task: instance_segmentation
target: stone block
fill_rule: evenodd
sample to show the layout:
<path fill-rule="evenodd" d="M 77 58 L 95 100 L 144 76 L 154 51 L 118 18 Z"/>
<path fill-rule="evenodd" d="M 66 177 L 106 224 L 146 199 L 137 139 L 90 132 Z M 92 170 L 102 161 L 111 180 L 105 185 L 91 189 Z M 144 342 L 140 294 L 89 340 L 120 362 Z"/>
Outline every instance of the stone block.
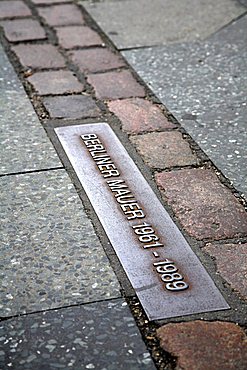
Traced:
<path fill-rule="evenodd" d="M 196 169 L 186 169 L 178 171 L 166 172 L 156 174 L 157 185 L 164 191 L 164 196 L 173 209 L 175 213 L 182 225 L 190 235 L 200 240 L 205 239 L 217 240 L 242 236 L 246 236 L 247 232 L 247 216 L 244 209 L 233 195 L 219 180 L 212 170 Z"/>

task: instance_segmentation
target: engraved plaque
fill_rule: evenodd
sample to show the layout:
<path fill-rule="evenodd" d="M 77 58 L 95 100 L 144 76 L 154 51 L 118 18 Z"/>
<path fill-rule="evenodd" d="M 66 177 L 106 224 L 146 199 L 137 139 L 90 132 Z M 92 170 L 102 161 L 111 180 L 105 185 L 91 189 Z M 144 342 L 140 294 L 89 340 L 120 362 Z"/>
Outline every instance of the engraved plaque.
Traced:
<path fill-rule="evenodd" d="M 130 281 L 147 315 L 150 320 L 162 319 L 204 312 L 227 309 L 229 306 L 175 224 L 170 217 L 133 161 L 108 124 L 104 123 L 97 123 L 74 126 L 62 127 L 54 129 L 86 193 L 89 198 Z"/>

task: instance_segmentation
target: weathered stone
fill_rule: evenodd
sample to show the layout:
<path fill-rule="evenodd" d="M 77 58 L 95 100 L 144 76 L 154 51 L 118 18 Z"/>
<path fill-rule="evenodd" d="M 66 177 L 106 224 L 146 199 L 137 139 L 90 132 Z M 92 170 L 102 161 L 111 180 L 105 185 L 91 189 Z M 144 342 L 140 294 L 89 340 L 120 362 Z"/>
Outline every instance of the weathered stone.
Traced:
<path fill-rule="evenodd" d="M 18 17 L 27 16 L 31 16 L 31 12 L 30 10 L 23 1 L 0 1 L 0 19 L 3 18 Z"/>
<path fill-rule="evenodd" d="M 100 112 L 99 108 L 96 105 L 92 98 L 88 96 L 76 95 L 69 96 L 64 96 L 48 97 L 44 99 L 44 104 L 49 113 L 51 117 L 56 118 L 79 119 L 77 118 L 94 117 L 99 116 Z"/>
<path fill-rule="evenodd" d="M 83 16 L 75 4 L 65 4 L 63 5 L 57 5 L 46 7 L 39 8 L 38 12 L 45 20 L 50 26 L 59 26 L 74 25 L 83 24 L 84 22 Z"/>
<path fill-rule="evenodd" d="M 166 128 L 172 128 L 175 126 L 170 122 L 169 122 L 160 109 L 155 105 L 149 101 L 144 99 L 136 98 L 131 99 L 118 100 L 107 103 L 110 111 L 114 113 L 121 121 L 123 126 L 123 130 L 129 133 L 134 134 L 142 133 L 144 132 L 160 130 Z"/>
<path fill-rule="evenodd" d="M 134 96 L 138 96 L 142 97 L 145 96 L 145 91 L 143 87 L 137 82 L 129 71 L 125 70 L 118 72 L 109 72 L 98 74 L 92 74 L 88 75 L 88 82 L 94 87 L 97 98 L 102 99 L 116 99 L 130 97 Z"/>
<path fill-rule="evenodd" d="M 65 67 L 65 61 L 63 57 L 53 45 L 47 44 L 20 44 L 12 48 L 17 55 L 19 59 L 21 64 L 25 67 L 38 68 L 42 69 L 43 68 L 54 68 Z"/>
<path fill-rule="evenodd" d="M 247 298 L 247 244 L 224 244 L 220 245 L 212 244 L 207 244 L 204 250 L 216 259 L 217 270 L 226 281 L 230 284 L 232 288 L 240 293 L 245 298 Z"/>
<path fill-rule="evenodd" d="M 190 235 L 200 240 L 209 238 L 217 240 L 219 239 L 232 238 L 240 236 L 246 236 L 247 232 L 247 216 L 245 211 L 238 201 L 224 185 L 220 183 L 216 175 L 211 170 L 197 169 L 185 169 L 183 170 L 156 174 L 157 185 L 164 191 L 164 195 L 168 202 L 172 207 L 175 213 L 182 225 Z"/>
<path fill-rule="evenodd" d="M 47 95 L 51 94 L 52 95 L 79 92 L 83 91 L 84 87 L 82 83 L 77 80 L 74 76 L 72 72 L 68 71 L 60 71 L 38 72 L 33 74 L 28 80 L 34 87 L 37 92 L 41 95 Z"/>
<path fill-rule="evenodd" d="M 79 67 L 82 72 L 97 72 L 117 68 L 125 66 L 125 63 L 121 57 L 115 54 L 108 49 L 104 48 L 94 48 L 96 49 L 81 50 L 77 50 L 70 53 L 72 61 Z"/>
<path fill-rule="evenodd" d="M 21 41 L 36 40 L 45 39 L 46 35 L 44 30 L 37 21 L 30 19 L 19 19 L 17 20 L 5 21 L 1 21 L 0 24 L 4 29 L 5 34 L 6 38 L 10 41 Z"/>
<path fill-rule="evenodd" d="M 214 322 L 192 321 L 194 322 L 168 324 L 158 329 L 157 334 L 160 340 L 161 346 L 164 350 L 169 352 L 178 359 L 176 369 L 191 370 L 197 370 L 201 369 L 206 370 L 245 370 L 247 367 L 247 343 L 245 333 L 240 327 L 235 324 L 227 322 Z"/>
<path fill-rule="evenodd" d="M 131 142 L 136 146 L 138 152 L 143 156 L 144 160 L 150 167 L 163 169 L 175 166 L 179 166 L 192 165 L 197 163 L 197 158 L 192 152 L 190 148 L 188 143 L 182 138 L 182 134 L 176 130 L 172 132 L 166 132 L 150 133 L 142 135 L 134 136 L 130 138 Z"/>
<path fill-rule="evenodd" d="M 94 31 L 88 27 L 84 26 L 70 26 L 66 27 L 56 28 L 56 31 L 60 45 L 66 49 L 69 49 L 75 47 L 82 47 L 98 45 L 102 45 L 104 43 L 103 42 L 99 35 Z"/>

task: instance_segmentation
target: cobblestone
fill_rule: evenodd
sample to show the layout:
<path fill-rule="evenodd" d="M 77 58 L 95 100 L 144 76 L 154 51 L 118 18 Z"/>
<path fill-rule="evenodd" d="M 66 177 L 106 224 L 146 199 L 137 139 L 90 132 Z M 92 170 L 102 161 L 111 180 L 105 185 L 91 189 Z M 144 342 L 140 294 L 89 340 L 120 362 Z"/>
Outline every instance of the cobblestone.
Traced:
<path fill-rule="evenodd" d="M 0 1 L 0 20 L 1 18 L 20 17 L 25 16 L 29 16 L 31 15 L 31 11 L 30 10 L 23 1 Z"/>
<path fill-rule="evenodd" d="M 82 72 L 97 72 L 122 67 L 126 65 L 122 58 L 115 54 L 109 50 L 104 48 L 94 48 L 96 49 L 82 50 L 77 50 L 70 53 L 71 58 L 74 63 L 79 67 Z"/>
<path fill-rule="evenodd" d="M 200 77 L 197 73 L 200 89 L 180 89 L 177 83 L 170 83 L 173 77 L 179 81 L 177 64 L 184 70 L 189 62 L 180 56 L 191 55 L 198 42 L 191 43 L 140 48 L 115 51 L 104 42 L 99 33 L 84 24 L 90 20 L 77 5 L 90 9 L 107 6 L 111 10 L 116 6 L 110 1 L 56 0 L 0 0 L 0 22 L 11 45 L 5 42 L 6 48 L 13 50 L 24 68 L 32 69 L 25 75 L 40 97 L 33 97 L 42 103 L 49 114 L 49 135 L 60 119 L 60 126 L 70 125 L 107 120 L 114 128 L 119 124 L 148 166 L 157 171 L 156 180 L 164 198 L 180 227 L 191 236 L 203 241 L 202 251 L 211 262 L 211 266 L 222 278 L 230 298 L 231 310 L 200 314 L 200 319 L 206 318 L 212 322 L 198 321 L 172 323 L 162 326 L 157 332 L 162 348 L 173 356 L 173 361 L 165 354 L 163 360 L 161 349 L 158 345 L 153 353 L 157 356 L 157 368 L 173 368 L 177 370 L 245 370 L 247 366 L 246 336 L 241 328 L 230 321 L 244 322 L 243 300 L 247 298 L 246 242 L 247 232 L 247 217 L 243 207 L 227 187 L 223 185 L 212 170 L 198 168 L 200 163 L 178 130 L 178 124 L 173 124 L 157 99 L 146 95 L 145 87 L 138 83 L 121 54 L 134 66 L 140 63 L 139 74 L 145 80 L 147 74 L 156 71 L 148 85 L 160 99 L 164 98 L 166 107 L 170 99 L 177 110 L 181 108 L 180 91 L 187 99 L 194 90 L 199 98 L 194 100 L 193 110 L 184 110 L 181 122 L 189 122 L 185 129 L 195 139 L 189 130 L 190 123 L 198 122 L 198 131 L 203 132 L 195 106 L 201 103 Z M 6 271 L 1 309 L 4 316 L 25 314 L 19 317 L 2 322 L 4 351 L 0 351 L 6 358 L 0 364 L 0 368 L 20 366 L 24 368 L 66 367 L 105 368 L 154 369 L 147 349 L 152 347 L 151 338 L 147 337 L 147 347 L 136 337 L 136 328 L 125 301 L 115 299 L 120 297 L 119 286 L 108 260 L 81 205 L 85 195 L 80 200 L 64 170 L 58 168 L 62 166 L 37 116 L 42 110 L 34 111 L 30 102 L 21 97 L 19 82 L 4 66 L 2 70 L 0 115 L 3 125 L 3 165 L 2 176 L 5 211 L 4 222 L 10 221 L 5 230 L 6 262 L 2 265 Z M 243 76 L 232 72 L 232 78 L 225 91 L 225 66 L 219 46 L 223 43 L 229 67 L 237 60 L 243 63 L 236 55 L 234 39 L 240 40 L 239 47 L 244 44 L 244 23 L 240 23 L 240 31 L 232 36 L 228 26 L 223 28 L 229 35 L 229 39 L 223 35 L 214 49 L 210 48 L 210 39 L 204 41 L 206 55 L 197 54 L 192 72 L 199 68 L 205 78 L 208 66 L 216 66 L 217 72 L 213 79 L 229 98 L 229 109 L 234 115 L 233 104 L 237 84 Z M 66 54 L 87 78 L 92 87 L 87 89 L 69 69 L 60 48 L 66 49 Z M 230 130 L 220 130 L 222 119 L 214 126 L 229 140 L 229 157 L 232 150 L 244 161 L 244 157 Z M 106 30 L 112 40 L 122 37 L 121 26 L 116 21 L 114 27 Z M 213 95 L 209 84 L 207 98 L 212 99 L 211 110 L 215 108 L 220 91 Z M 97 99 L 106 100 L 109 109 L 118 119 L 106 113 L 103 102 L 95 102 L 93 88 Z M 171 306 L 160 297 L 160 303 L 175 316 L 176 306 Z M 239 138 L 243 138 L 242 121 L 238 115 L 239 126 L 234 125 Z M 56 31 L 57 38 L 49 31 L 46 36 L 43 20 Z M 140 317 L 142 328 L 147 334 L 151 326 Z M 210 110 L 209 115 L 213 120 L 224 117 Z M 155 23 L 151 35 L 165 37 L 167 33 L 155 32 Z M 139 1 L 128 2 L 120 6 L 128 10 L 126 4 L 135 6 Z M 102 16 L 113 20 L 112 13 L 107 10 Z M 156 253 L 152 256 L 162 259 L 171 256 Z M 31 4 L 36 16 L 35 20 L 26 4 Z M 125 20 L 131 27 L 136 23 L 126 16 Z M 173 169 L 179 166 L 198 167 L 193 169 Z M 164 73 L 165 64 L 175 73 Z M 165 224 L 168 235 L 174 225 Z M 216 56 L 216 64 L 210 64 L 214 51 Z M 85 337 L 85 328 L 90 330 L 91 336 Z M 216 5 L 213 14 L 222 14 Z M 235 17 L 226 11 L 229 22 Z M 124 26 L 131 38 L 136 35 Z M 202 134 L 200 144 L 209 139 Z M 71 310 L 63 306 L 80 305 Z M 168 80 L 167 84 L 161 82 L 161 75 Z M 74 325 L 77 317 L 83 326 Z M 197 282 L 198 286 L 204 291 L 207 287 Z M 140 310 L 136 305 L 134 312 L 139 316 Z M 70 338 L 65 347 L 62 338 Z M 245 10 L 241 8 L 236 14 L 243 15 Z M 230 322 L 213 321 L 216 317 Z M 195 306 L 200 301 L 200 294 L 196 297 Z M 220 4 L 227 3 L 232 0 L 220 0 Z M 154 225 L 158 233 L 165 231 Z M 216 149 L 226 148 L 213 143 Z M 43 310 L 39 315 L 28 313 Z M 161 85 L 154 91 L 157 80 Z M 181 15 L 181 7 L 174 5 Z M 150 34 L 141 32 L 141 38 Z M 188 279 L 192 290 L 194 282 Z M 102 349 L 105 355 L 97 356 Z M 59 46 L 52 46 L 58 39 Z M 154 11 L 161 8 L 150 6 Z M 235 54 L 229 59 L 228 52 Z M 246 16 L 242 16 L 242 21 L 246 22 Z M 33 173 L 17 174 L 24 171 Z M 178 23 L 173 23 L 179 31 Z M 217 167 L 217 162 L 209 156 Z M 231 289 L 237 293 L 231 295 Z"/>
<path fill-rule="evenodd" d="M 247 244 L 228 244 L 218 245 L 208 243 L 204 249 L 209 254 L 216 259 L 217 270 L 226 281 L 230 284 L 233 289 L 237 291 L 245 298 L 247 298 Z"/>
<path fill-rule="evenodd" d="M 20 44 L 12 48 L 17 55 L 19 59 L 21 64 L 25 67 L 38 68 L 42 69 L 43 68 L 58 68 L 65 67 L 65 61 L 63 57 L 53 45 L 47 44 L 33 45 L 35 44 Z"/>
<path fill-rule="evenodd" d="M 40 26 L 39 22 L 31 19 L 17 19 L 19 20 L 5 21 L 1 21 L 0 24 L 4 29 L 5 35 L 8 40 L 12 42 L 19 41 L 39 40 L 47 38 L 44 29 Z"/>
<path fill-rule="evenodd" d="M 83 47 L 101 45 L 103 44 L 103 42 L 99 35 L 94 31 L 88 27 L 84 26 L 71 26 L 67 27 L 55 28 L 57 34 L 60 45 L 66 49 L 70 49 L 76 47 Z"/>
<path fill-rule="evenodd" d="M 44 104 L 49 113 L 51 117 L 56 118 L 79 119 L 77 118 L 94 117 L 99 116 L 100 112 L 99 108 L 98 108 L 93 100 L 90 96 L 73 95 L 71 96 L 62 96 L 50 97 L 44 98 Z"/>
<path fill-rule="evenodd" d="M 239 204 L 237 200 L 226 187 L 222 185 L 214 173 L 210 170 L 198 169 L 186 169 L 167 173 L 156 174 L 157 185 L 164 191 L 164 195 L 174 211 L 183 226 L 190 235 L 200 240 L 207 238 L 216 240 L 247 235 L 247 216 L 243 207 Z"/>
<path fill-rule="evenodd" d="M 170 353 L 177 358 L 177 365 L 176 369 L 191 370 L 197 370 L 201 369 L 206 370 L 245 370 L 247 367 L 247 343 L 245 334 L 243 330 L 235 324 L 227 322 L 213 322 L 193 321 L 193 322 L 170 324 L 161 327 L 157 332 L 162 348 Z"/>
<path fill-rule="evenodd" d="M 143 87 L 133 78 L 132 74 L 128 71 L 124 70 L 119 72 L 108 72 L 100 74 L 90 74 L 88 77 L 88 82 L 94 87 L 97 98 L 102 99 L 116 99 L 129 97 L 136 96 L 141 96 L 141 97 L 145 96 L 145 91 Z"/>
<path fill-rule="evenodd" d="M 188 144 L 182 137 L 182 133 L 175 131 L 171 132 L 166 132 L 150 133 L 142 135 L 134 136 L 130 138 L 131 142 L 136 146 L 138 152 L 143 156 L 144 160 L 150 167 L 155 168 L 163 169 L 175 166 L 181 166 L 192 165 L 197 163 L 197 159 L 195 155 L 194 156 Z"/>
<path fill-rule="evenodd" d="M 47 7 L 43 7 L 38 10 L 40 14 L 50 26 L 61 26 L 83 24 L 84 22 L 82 15 L 76 5 L 72 4 L 65 4 L 63 5 L 56 5 Z"/>
<path fill-rule="evenodd" d="M 144 132 L 161 130 L 165 128 L 173 128 L 176 126 L 169 122 L 158 107 L 147 100 L 139 98 L 134 98 L 132 99 L 118 100 L 110 102 L 108 104 L 109 109 L 121 120 L 124 131 L 133 134 L 143 133 Z"/>
<path fill-rule="evenodd" d="M 72 72 L 68 71 L 49 71 L 45 72 L 37 72 L 27 79 L 34 87 L 38 94 L 43 95 L 47 95 L 51 94 L 52 95 L 79 92 L 83 91 L 84 87 L 82 83 L 81 83 L 73 76 Z"/>

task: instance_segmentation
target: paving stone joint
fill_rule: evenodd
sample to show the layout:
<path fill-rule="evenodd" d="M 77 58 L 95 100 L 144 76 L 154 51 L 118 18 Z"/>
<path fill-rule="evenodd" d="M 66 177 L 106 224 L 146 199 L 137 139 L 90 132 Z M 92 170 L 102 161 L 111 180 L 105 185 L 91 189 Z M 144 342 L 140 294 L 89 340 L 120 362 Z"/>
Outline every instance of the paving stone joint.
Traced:
<path fill-rule="evenodd" d="M 191 92 L 184 89 L 184 76 L 180 77 L 181 85 L 174 82 L 184 66 L 190 67 L 195 56 L 208 50 L 208 59 L 194 65 L 193 71 L 206 70 L 219 65 L 213 58 L 214 48 L 221 51 L 231 67 L 233 63 L 227 31 L 228 26 L 213 37 L 211 46 L 194 43 L 190 44 L 193 27 L 186 27 L 187 17 L 182 24 L 183 34 L 177 33 L 177 24 L 171 21 L 177 17 L 170 0 L 155 0 L 151 8 L 149 1 L 106 2 L 75 1 L 63 0 L 33 0 L 26 2 L 19 0 L 4 1 L 0 2 L 0 22 L 7 47 L 13 51 L 26 72 L 22 77 L 29 86 L 28 95 L 35 103 L 41 122 L 52 126 L 57 119 L 64 125 L 92 121 L 107 121 L 114 126 L 119 126 L 153 175 L 164 201 L 171 209 L 187 236 L 200 246 L 207 259 L 214 258 L 216 272 L 226 284 L 226 292 L 230 296 L 233 290 L 240 299 L 232 309 L 238 311 L 238 303 L 246 300 L 247 294 L 246 274 L 247 218 L 240 195 L 241 203 L 214 173 L 215 166 L 207 156 L 207 169 L 200 168 L 202 158 L 193 147 L 194 135 L 187 141 L 183 136 L 184 130 L 171 113 L 161 108 L 160 100 L 150 91 L 151 85 L 163 102 L 168 101 L 171 107 L 179 103 L 175 90 L 190 97 Z M 82 364 L 87 369 L 97 369 L 96 357 L 102 361 L 101 369 L 110 364 L 115 368 L 123 369 L 163 369 L 170 366 L 186 370 L 222 370 L 245 370 L 247 366 L 245 331 L 233 322 L 231 313 L 224 322 L 219 319 L 210 321 L 196 320 L 169 324 L 149 323 L 135 297 L 128 299 L 141 331 L 153 353 L 154 364 L 142 340 L 125 300 L 121 298 L 120 286 L 99 239 L 53 147 L 47 137 L 15 73 L 0 46 L 0 61 L 5 69 L 0 74 L 1 104 L 0 120 L 3 131 L 4 162 L 0 169 L 2 175 L 12 175 L 1 177 L 4 219 L 4 272 L 2 316 L 9 318 L 0 324 L 4 334 L 0 336 L 8 361 L 3 363 L 0 350 L 0 367 L 44 367 L 77 368 Z M 164 32 L 151 32 L 145 35 L 136 13 L 141 3 L 146 27 L 163 14 L 162 2 L 167 4 L 172 15 L 165 37 L 187 42 L 188 64 L 181 57 L 185 44 L 130 50 L 119 53 L 122 47 L 146 45 L 145 38 L 155 45 L 164 37 Z M 231 25 L 233 32 L 238 24 L 246 22 L 243 7 L 228 0 L 219 0 L 211 19 L 207 14 L 210 0 L 201 14 L 207 27 L 201 29 L 196 17 L 190 22 L 204 39 L 214 30 L 214 22 L 223 26 L 232 21 L 231 14 L 243 18 Z M 142 77 L 162 62 L 170 82 L 159 95 L 161 81 L 158 73 L 149 87 L 136 78 L 136 70 L 128 66 L 124 56 L 132 66 L 138 66 Z M 189 131 L 191 123 L 197 121 L 201 124 L 199 115 L 185 111 L 180 121 Z M 240 55 L 241 46 L 245 39 L 240 26 L 239 42 L 233 49 Z M 220 120 L 226 117 L 210 111 L 205 119 Z M 208 136 L 200 141 L 208 151 Z M 114 16 L 118 21 L 113 28 L 108 27 Z M 126 27 L 125 21 L 133 17 L 137 20 Z M 220 88 L 225 88 L 219 76 L 215 74 Z M 30 2 L 37 11 L 34 17 L 29 7 Z M 156 56 L 151 65 L 148 52 Z M 84 334 L 84 328 L 91 333 L 91 337 Z M 63 340 L 67 335 L 71 339 L 65 344 Z M 116 48 L 108 41 L 108 37 L 115 42 Z M 197 1 L 195 5 L 196 10 L 202 2 Z M 238 132 L 244 133 L 240 124 Z M 22 318 L 11 316 L 25 314 Z M 197 88 L 202 83 L 196 80 Z M 131 31 L 135 24 L 136 32 Z"/>

